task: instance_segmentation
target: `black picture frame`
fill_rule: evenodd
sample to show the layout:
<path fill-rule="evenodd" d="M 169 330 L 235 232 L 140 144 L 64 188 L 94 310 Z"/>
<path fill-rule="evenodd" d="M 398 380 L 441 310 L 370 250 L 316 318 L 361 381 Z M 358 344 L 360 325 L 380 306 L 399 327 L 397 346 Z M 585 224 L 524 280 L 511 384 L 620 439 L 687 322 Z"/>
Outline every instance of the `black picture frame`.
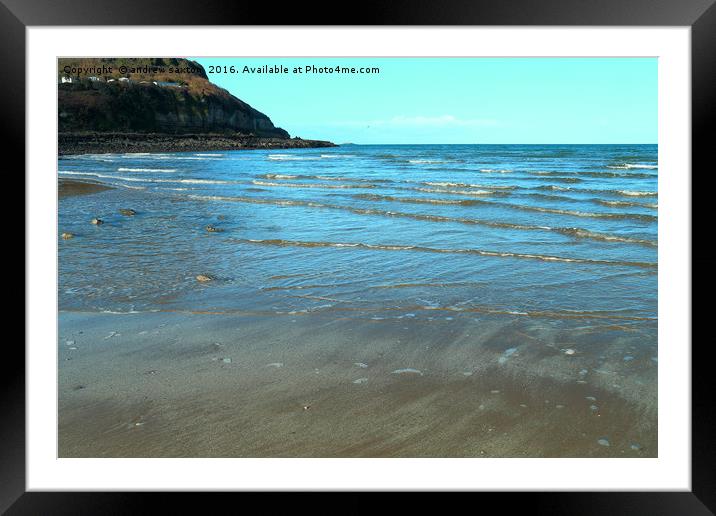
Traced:
<path fill-rule="evenodd" d="M 25 105 L 30 100 L 25 93 L 25 31 L 28 26 L 57 25 L 193 25 L 492 25 L 603 26 L 691 26 L 692 120 L 692 169 L 699 170 L 699 188 L 692 188 L 692 275 L 698 268 L 698 281 L 692 291 L 692 323 L 708 320 L 712 302 L 697 303 L 693 294 L 713 292 L 715 261 L 713 251 L 709 252 L 709 199 L 710 185 L 705 184 L 712 166 L 716 135 L 716 11 L 715 0 L 530 0 L 404 0 L 389 2 L 364 1 L 342 7 L 336 3 L 285 3 L 281 5 L 254 2 L 161 0 L 150 3 L 133 0 L 112 3 L 106 0 L 0 0 L 0 66 L 12 80 L 1 80 L 2 89 L 3 141 L 6 152 L 21 158 L 14 170 L 6 169 L 6 175 L 24 169 L 24 154 L 16 150 L 25 148 Z M 716 444 L 713 371 L 707 356 L 712 340 L 692 335 L 692 488 L 691 492 L 487 493 L 477 495 L 492 501 L 499 496 L 500 511 L 518 509 L 551 514 L 600 514 L 703 515 L 716 513 Z M 148 512 L 148 502 L 163 504 L 160 512 L 173 512 L 174 508 L 188 509 L 187 494 L 151 493 L 56 493 L 25 492 L 25 350 L 7 341 L 2 362 L 4 375 L 0 376 L 2 407 L 0 422 L 0 511 L 9 514 L 87 514 Z M 688 342 L 668 344 L 688 346 Z"/>

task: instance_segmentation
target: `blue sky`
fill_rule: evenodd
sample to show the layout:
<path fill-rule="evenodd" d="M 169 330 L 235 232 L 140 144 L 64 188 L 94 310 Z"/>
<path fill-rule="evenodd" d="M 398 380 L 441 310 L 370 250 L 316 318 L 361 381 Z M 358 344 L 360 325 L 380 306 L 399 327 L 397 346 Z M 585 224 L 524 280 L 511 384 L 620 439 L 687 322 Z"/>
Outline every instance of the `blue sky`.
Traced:
<path fill-rule="evenodd" d="M 374 144 L 483 143 L 657 143 L 657 58 L 191 58 L 205 66 L 210 80 L 269 116 L 276 125 L 284 128 L 293 136 L 344 143 Z M 324 67 L 380 67 L 379 74 L 305 74 L 305 65 Z M 280 65 L 289 68 L 288 74 L 242 73 L 244 66 L 258 67 L 264 65 Z M 209 65 L 234 66 L 238 73 L 209 73 Z M 304 67 L 304 73 L 292 73 L 295 67 Z"/>

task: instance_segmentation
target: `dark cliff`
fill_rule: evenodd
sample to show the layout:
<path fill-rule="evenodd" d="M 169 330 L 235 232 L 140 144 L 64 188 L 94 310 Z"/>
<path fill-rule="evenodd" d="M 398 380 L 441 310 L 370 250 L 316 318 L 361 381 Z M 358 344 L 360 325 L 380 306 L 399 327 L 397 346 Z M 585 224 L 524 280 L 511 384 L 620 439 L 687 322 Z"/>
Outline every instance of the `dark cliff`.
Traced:
<path fill-rule="evenodd" d="M 289 138 L 289 133 L 274 126 L 269 117 L 209 81 L 203 67 L 196 62 L 177 58 L 91 58 L 76 59 L 60 59 L 58 66 L 58 116 L 60 133 L 94 132 L 187 134 L 218 133 L 274 138 Z"/>

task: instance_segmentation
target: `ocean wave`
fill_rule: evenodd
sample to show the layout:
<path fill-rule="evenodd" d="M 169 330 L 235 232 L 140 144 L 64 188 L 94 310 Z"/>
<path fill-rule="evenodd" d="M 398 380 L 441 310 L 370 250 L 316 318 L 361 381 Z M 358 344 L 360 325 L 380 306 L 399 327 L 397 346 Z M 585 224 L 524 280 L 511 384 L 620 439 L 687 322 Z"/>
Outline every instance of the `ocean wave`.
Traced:
<path fill-rule="evenodd" d="M 554 231 L 570 236 L 578 238 L 583 238 L 608 242 L 618 242 L 636 244 L 651 247 L 658 247 L 658 242 L 652 240 L 640 239 L 618 235 L 601 233 L 574 227 L 576 228 L 554 228 Z"/>
<path fill-rule="evenodd" d="M 655 203 L 646 203 L 626 201 L 613 201 L 597 199 L 596 202 L 603 205 L 608 206 L 633 207 L 639 207 L 657 209 L 659 204 Z"/>
<path fill-rule="evenodd" d="M 161 159 L 182 160 L 199 161 L 203 161 L 212 160 L 216 161 L 216 158 L 212 157 L 195 155 L 193 156 L 179 156 L 171 155 L 173 156 L 163 155 L 151 155 L 150 157 L 157 160 Z"/>
<path fill-rule="evenodd" d="M 434 204 L 438 205 L 442 204 L 463 205 L 469 206 L 475 204 L 480 201 L 474 200 L 444 199 L 424 198 L 417 198 L 397 197 L 388 195 L 370 194 L 357 194 L 353 196 L 354 198 L 376 201 L 386 201 L 419 204 Z"/>
<path fill-rule="evenodd" d="M 456 187 L 457 188 L 472 188 L 491 189 L 510 190 L 516 188 L 515 186 L 507 185 L 494 185 L 474 184 L 454 182 L 423 182 L 422 184 L 429 186 Z"/>
<path fill-rule="evenodd" d="M 612 169 L 658 169 L 658 165 L 636 164 L 623 163 L 625 164 L 613 165 L 608 165 L 607 168 Z"/>
<path fill-rule="evenodd" d="M 549 181 L 567 183 L 580 183 L 584 181 L 577 177 L 550 176 L 540 176 L 538 177 L 531 177 L 532 180 Z"/>
<path fill-rule="evenodd" d="M 146 178 L 127 177 L 103 174 L 92 172 L 77 171 L 63 170 L 59 170 L 57 174 L 62 175 L 86 176 L 104 179 L 119 180 L 133 182 L 162 182 L 162 180 L 154 180 Z"/>
<path fill-rule="evenodd" d="M 555 185 L 545 185 L 543 186 L 533 187 L 538 190 L 568 191 L 577 194 L 584 193 L 625 197 L 638 197 L 642 196 L 647 197 L 657 197 L 659 192 L 653 191 L 641 191 L 619 190 L 604 189 L 584 188 L 575 187 L 577 188 L 566 187 Z M 523 189 L 523 187 L 519 187 L 518 188 Z"/>
<path fill-rule="evenodd" d="M 486 195 L 495 195 L 497 192 L 486 190 L 458 190 L 450 189 L 422 188 L 421 187 L 409 189 L 411 190 L 430 193 L 441 193 L 455 195 L 477 196 Z"/>
<path fill-rule="evenodd" d="M 308 188 L 331 189 L 369 189 L 374 188 L 377 186 L 369 184 L 353 185 L 329 184 L 303 183 L 280 183 L 255 180 L 250 181 L 255 185 L 264 186 L 280 187 L 289 188 Z"/>
<path fill-rule="evenodd" d="M 527 170 L 523 171 L 518 171 L 530 175 L 534 175 L 546 177 L 570 175 L 581 177 L 608 178 L 608 177 L 631 178 L 654 178 L 656 174 L 646 173 L 626 173 L 597 171 L 538 171 Z"/>
<path fill-rule="evenodd" d="M 320 157 L 308 156 L 301 156 L 289 154 L 271 154 L 267 156 L 267 160 L 280 161 L 299 161 L 320 160 Z"/>
<path fill-rule="evenodd" d="M 372 194 L 357 194 L 352 197 L 362 199 L 376 201 L 384 201 L 419 204 L 450 204 L 468 206 L 483 204 L 525 211 L 530 211 L 560 215 L 580 217 L 614 219 L 633 219 L 649 221 L 656 221 L 658 217 L 654 215 L 633 213 L 602 213 L 586 212 L 517 204 L 479 199 L 462 200 L 419 198 L 399 197 L 386 195 Z"/>
<path fill-rule="evenodd" d="M 357 155 L 345 154 L 321 154 L 320 157 L 325 159 L 336 158 L 355 158 L 356 156 Z"/>
<path fill-rule="evenodd" d="M 625 178 L 635 178 L 644 179 L 655 178 L 657 174 L 647 173 L 629 173 L 607 172 L 579 172 L 578 175 L 582 176 L 600 178 L 608 177 Z"/>
<path fill-rule="evenodd" d="M 453 306 L 418 305 L 414 306 L 403 306 L 399 308 L 387 308 L 378 310 L 415 311 L 424 310 L 428 311 L 445 312 L 456 312 L 479 313 L 498 315 L 523 316 L 541 318 L 570 319 L 606 319 L 636 321 L 652 320 L 656 320 L 656 317 L 652 317 L 623 315 L 610 311 L 568 310 L 532 310 L 504 309 L 485 306 L 465 305 L 467 306 Z"/>
<path fill-rule="evenodd" d="M 187 198 L 195 200 L 206 201 L 239 202 L 253 204 L 258 204 L 284 206 L 298 206 L 322 208 L 328 206 L 321 203 L 310 201 L 293 200 L 269 199 L 249 197 L 231 196 L 209 195 L 187 195 Z"/>
<path fill-rule="evenodd" d="M 278 174 L 274 174 L 268 173 L 270 174 L 264 174 L 258 177 L 262 177 L 268 179 L 296 179 L 302 176 L 294 175 Z"/>
<path fill-rule="evenodd" d="M 370 183 L 374 182 L 379 183 L 392 183 L 392 180 L 383 178 L 356 178 L 340 176 L 313 175 L 291 174 L 284 174 L 269 173 L 256 176 L 257 177 L 266 179 L 283 180 L 324 180 L 341 182 L 362 183 Z"/>
<path fill-rule="evenodd" d="M 164 313 L 220 316 L 225 315 L 263 315 L 267 316 L 286 315 L 309 315 L 316 312 L 325 313 L 335 312 L 346 313 L 354 312 L 359 313 L 420 312 L 418 311 L 460 313 L 481 313 L 491 315 L 500 315 L 524 317 L 559 319 L 588 319 L 630 321 L 655 321 L 659 319 L 655 316 L 625 315 L 612 311 L 568 310 L 570 309 L 553 310 L 515 309 L 476 305 L 454 306 L 444 306 L 429 303 L 421 305 L 411 305 L 395 307 L 382 306 L 378 307 L 365 306 L 355 307 L 342 305 L 328 304 L 303 310 L 281 311 L 234 309 L 216 310 L 166 309 L 151 309 L 143 311 L 134 310 L 126 312 L 119 311 L 99 310 L 103 313 L 121 315 L 141 313 Z M 64 308 L 59 312 L 74 313 L 86 313 L 90 311 Z M 373 320 L 379 320 L 383 318 L 373 316 Z"/>
<path fill-rule="evenodd" d="M 75 171 L 59 170 L 58 174 L 69 175 L 88 176 L 106 179 L 133 182 L 154 183 L 175 183 L 198 184 L 234 184 L 237 182 L 213 180 L 199 179 L 167 179 L 119 176 L 103 174 L 92 172 Z"/>
<path fill-rule="evenodd" d="M 176 172 L 178 169 L 166 169 L 144 168 L 127 168 L 121 167 L 117 169 L 120 172 L 156 172 L 167 173 Z"/>
<path fill-rule="evenodd" d="M 621 195 L 625 196 L 648 197 L 653 197 L 658 196 L 658 192 L 648 191 L 638 191 L 620 190 L 616 190 L 615 193 Z"/>
<path fill-rule="evenodd" d="M 648 221 L 655 221 L 659 218 L 655 215 L 634 213 L 585 212 L 542 207 L 502 203 L 494 203 L 505 207 L 527 211 L 531 211 L 578 217 L 614 219 L 632 219 Z"/>
<path fill-rule="evenodd" d="M 546 185 L 537 187 L 535 188 L 543 190 L 564 191 L 569 191 L 572 189 L 569 187 L 564 187 L 556 185 Z"/>
<path fill-rule="evenodd" d="M 503 221 L 456 217 L 375 209 L 341 205 L 329 204 L 313 201 L 278 199 L 270 199 L 250 197 L 193 195 L 187 195 L 191 199 L 207 201 L 239 202 L 253 204 L 306 207 L 321 209 L 339 210 L 361 215 L 409 219 L 428 222 L 447 223 L 482 226 L 503 229 L 530 231 L 549 231 L 559 233 L 576 238 L 626 243 L 654 247 L 658 245 L 656 241 L 634 238 L 612 234 L 596 232 L 574 227 L 557 227 L 521 224 Z"/>
<path fill-rule="evenodd" d="M 597 198 L 590 198 L 572 197 L 565 195 L 531 192 L 520 192 L 516 194 L 523 198 L 534 198 L 563 203 L 574 203 L 572 204 L 591 203 L 611 207 L 624 207 L 651 208 L 655 209 L 659 206 L 655 203 L 649 203 L 633 201 L 608 200 Z"/>
<path fill-rule="evenodd" d="M 178 179 L 173 181 L 180 183 L 193 184 L 235 184 L 238 182 L 230 181 L 211 180 L 201 179 Z"/>
<path fill-rule="evenodd" d="M 286 247 L 323 248 L 354 248 L 385 251 L 413 251 L 435 253 L 458 254 L 471 254 L 490 257 L 513 258 L 535 260 L 550 262 L 577 263 L 614 266 L 636 267 L 653 269 L 658 267 L 656 263 L 597 259 L 589 258 L 576 258 L 548 255 L 493 251 L 477 249 L 450 249 L 436 248 L 414 245 L 386 244 L 351 243 L 315 241 L 301 241 L 278 239 L 234 239 L 234 242 L 258 245 Z"/>
<path fill-rule="evenodd" d="M 421 159 L 411 159 L 413 160 L 408 160 L 409 163 L 414 164 L 441 164 L 450 163 L 450 161 L 441 160 Z"/>

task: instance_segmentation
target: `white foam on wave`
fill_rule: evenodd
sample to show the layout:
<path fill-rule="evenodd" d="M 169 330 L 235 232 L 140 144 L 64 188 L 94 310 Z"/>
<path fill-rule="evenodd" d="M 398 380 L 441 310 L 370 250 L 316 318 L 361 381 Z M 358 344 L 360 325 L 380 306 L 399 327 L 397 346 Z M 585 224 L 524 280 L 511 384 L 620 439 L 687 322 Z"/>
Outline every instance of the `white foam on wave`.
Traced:
<path fill-rule="evenodd" d="M 659 194 L 657 192 L 643 191 L 617 190 L 617 194 L 618 193 L 625 196 L 633 196 L 640 197 L 645 196 L 651 197 L 656 196 Z"/>
<path fill-rule="evenodd" d="M 435 182 L 428 181 L 421 183 L 430 186 L 456 187 L 469 188 L 480 188 L 497 189 L 506 190 L 513 189 L 516 187 L 509 185 L 508 186 L 502 185 L 493 185 L 473 184 L 453 182 Z"/>
<path fill-rule="evenodd" d="M 154 154 L 147 157 L 157 160 L 167 159 L 174 160 L 192 160 L 199 161 L 212 160 L 216 160 L 216 157 L 193 155 L 195 156 L 178 156 L 162 154 Z"/>
<path fill-rule="evenodd" d="M 305 156 L 301 156 L 289 154 L 271 154 L 267 156 L 267 160 L 282 161 L 289 161 L 314 160 L 318 160 L 321 158 L 319 157 Z"/>
<path fill-rule="evenodd" d="M 320 157 L 323 158 L 327 159 L 334 158 L 355 158 L 356 156 L 357 155 L 343 154 L 321 154 Z"/>
<path fill-rule="evenodd" d="M 265 174 L 265 177 L 269 179 L 295 179 L 299 177 L 299 176 L 294 175 L 282 174 Z"/>
<path fill-rule="evenodd" d="M 231 184 L 231 181 L 208 180 L 202 179 L 180 179 L 175 181 L 179 183 L 192 184 Z M 170 180 L 166 182 L 170 182 Z"/>
<path fill-rule="evenodd" d="M 441 193 L 459 195 L 475 196 L 486 195 L 494 194 L 495 192 L 487 190 L 459 190 L 443 188 L 442 189 L 430 188 L 414 188 L 414 190 L 423 192 L 434 193 Z"/>
<path fill-rule="evenodd" d="M 607 166 L 607 168 L 614 169 L 658 169 L 658 165 L 636 164 L 630 164 L 626 163 L 621 165 L 617 165 Z"/>
<path fill-rule="evenodd" d="M 156 172 L 167 173 L 176 172 L 178 169 L 166 169 L 144 168 L 127 168 L 121 167 L 117 169 L 120 172 Z"/>
<path fill-rule="evenodd" d="M 232 182 L 228 181 L 224 181 L 200 179 L 167 179 L 151 178 L 129 177 L 103 174 L 91 172 L 60 170 L 58 174 L 69 175 L 88 176 L 106 179 L 134 182 L 163 183 L 174 183 L 197 184 L 231 184 Z"/>
<path fill-rule="evenodd" d="M 449 163 L 448 161 L 440 160 L 418 159 L 414 159 L 412 160 L 408 160 L 409 163 L 416 164 L 440 164 Z"/>

